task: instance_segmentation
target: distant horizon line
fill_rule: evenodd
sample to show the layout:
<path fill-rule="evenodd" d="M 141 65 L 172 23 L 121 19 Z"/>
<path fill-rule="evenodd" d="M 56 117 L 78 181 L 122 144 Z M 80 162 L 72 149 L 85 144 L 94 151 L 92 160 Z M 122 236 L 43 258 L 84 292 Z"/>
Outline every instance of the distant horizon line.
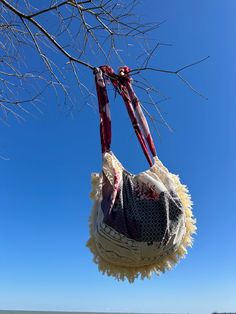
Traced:
<path fill-rule="evenodd" d="M 111 311 L 75 311 L 55 310 L 24 310 L 20 309 L 16 310 L 7 310 L 5 309 L 1 310 L 0 308 L 0 313 L 5 313 L 3 312 L 12 313 L 20 313 L 18 312 L 25 313 L 70 313 L 77 313 L 96 314 L 102 314 L 107 313 L 114 314 L 198 314 L 195 312 L 135 312 L 129 311 L 131 312 Z M 206 313 L 213 314 L 236 314 L 236 312 L 217 312 L 213 311 L 215 312 L 208 312 Z"/>
<path fill-rule="evenodd" d="M 4 314 L 4 312 L 9 314 L 26 313 L 70 313 L 74 314 L 78 313 L 79 314 L 83 313 L 88 314 L 103 314 L 107 313 L 112 314 L 196 314 L 196 312 L 135 312 L 129 311 L 131 312 L 110 311 L 70 311 L 58 310 L 60 311 L 54 310 L 25 310 L 21 309 L 15 310 L 0 309 L 0 313 Z M 205 313 L 214 314 L 236 314 L 236 312 L 219 312 L 213 311 L 211 312 L 207 312 Z"/>

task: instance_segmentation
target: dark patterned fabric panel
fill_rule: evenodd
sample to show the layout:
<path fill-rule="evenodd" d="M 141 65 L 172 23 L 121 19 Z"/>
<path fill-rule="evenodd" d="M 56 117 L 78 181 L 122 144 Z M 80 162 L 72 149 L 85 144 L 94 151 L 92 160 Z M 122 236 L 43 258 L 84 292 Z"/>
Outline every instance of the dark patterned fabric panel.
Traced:
<path fill-rule="evenodd" d="M 114 205 L 110 213 L 110 203 L 112 190 L 112 186 L 107 179 L 104 179 L 102 208 L 104 215 L 104 222 L 118 232 L 133 240 L 151 243 L 155 241 L 165 243 L 174 232 L 183 213 L 181 204 L 176 195 L 162 192 L 154 197 L 146 197 L 153 194 L 150 188 L 134 179 L 134 176 L 123 170 L 123 184 L 120 188 Z M 142 190 L 142 194 L 138 192 Z"/>

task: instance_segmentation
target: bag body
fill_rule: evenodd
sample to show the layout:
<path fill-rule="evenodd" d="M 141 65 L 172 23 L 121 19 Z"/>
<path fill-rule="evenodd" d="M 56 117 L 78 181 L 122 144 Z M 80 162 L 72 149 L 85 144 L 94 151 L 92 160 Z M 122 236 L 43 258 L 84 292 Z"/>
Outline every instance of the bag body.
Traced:
<path fill-rule="evenodd" d="M 152 140 L 147 130 L 143 137 L 148 137 L 152 147 L 154 161 L 149 169 L 136 175 L 132 174 L 125 169 L 110 149 L 111 131 L 108 129 L 108 138 L 105 130 L 111 126 L 108 122 L 104 123 L 104 119 L 110 119 L 110 113 L 104 116 L 104 113 L 108 112 L 108 98 L 105 97 L 106 110 L 102 110 L 103 116 L 100 120 L 101 139 L 103 155 L 102 171 L 92 175 L 92 187 L 91 197 L 94 203 L 90 219 L 90 238 L 87 245 L 94 255 L 94 260 L 98 265 L 101 271 L 118 279 L 127 279 L 132 283 L 139 275 L 141 278 L 150 277 L 153 272 L 159 273 L 171 268 L 187 253 L 186 248 L 192 244 L 192 234 L 196 228 L 191 209 L 192 203 L 186 187 L 180 183 L 178 176 L 172 174 L 168 171 L 157 157 Z M 105 91 L 103 82 L 98 87 Z M 101 71 L 96 79 L 101 81 Z"/>

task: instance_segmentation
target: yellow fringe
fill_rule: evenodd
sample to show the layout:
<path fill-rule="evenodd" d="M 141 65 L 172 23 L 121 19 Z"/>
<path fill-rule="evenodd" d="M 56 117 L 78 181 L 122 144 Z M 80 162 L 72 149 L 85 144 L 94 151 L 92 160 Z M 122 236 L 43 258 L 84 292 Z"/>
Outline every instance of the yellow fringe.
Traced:
<path fill-rule="evenodd" d="M 176 191 L 183 205 L 185 214 L 185 222 L 186 232 L 177 251 L 167 256 L 160 261 L 146 266 L 138 267 L 125 267 L 113 264 L 107 261 L 102 257 L 99 254 L 97 250 L 93 233 L 93 227 L 96 217 L 96 208 L 101 196 L 101 179 L 98 173 L 92 176 L 92 191 L 90 195 L 94 202 L 94 204 L 90 218 L 90 238 L 87 243 L 87 247 L 90 249 L 94 256 L 93 260 L 97 264 L 100 271 L 104 274 L 115 277 L 118 280 L 124 281 L 126 278 L 131 284 L 136 279 L 140 277 L 141 279 L 150 278 L 154 272 L 159 275 L 167 270 L 170 270 L 180 259 L 184 258 L 187 253 L 187 247 L 191 247 L 193 243 L 192 235 L 196 232 L 196 221 L 193 217 L 192 210 L 192 204 L 191 197 L 186 186 L 181 184 L 178 176 L 173 174 L 169 173 L 171 177 L 174 181 L 176 186 Z M 165 171 L 169 171 L 161 164 L 161 168 L 163 167 Z M 155 169 L 151 170 L 155 172 Z"/>

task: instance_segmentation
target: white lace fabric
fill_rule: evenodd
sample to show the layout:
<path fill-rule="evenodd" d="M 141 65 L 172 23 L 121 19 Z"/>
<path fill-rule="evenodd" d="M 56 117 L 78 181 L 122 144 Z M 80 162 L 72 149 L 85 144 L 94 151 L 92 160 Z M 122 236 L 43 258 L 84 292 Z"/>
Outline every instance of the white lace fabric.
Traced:
<path fill-rule="evenodd" d="M 148 278 L 154 273 L 158 274 L 172 268 L 178 261 L 186 255 L 188 247 L 192 245 L 192 234 L 196 231 L 195 220 L 192 214 L 192 204 L 190 196 L 186 187 L 180 183 L 179 177 L 171 173 L 168 170 L 157 157 L 154 157 L 154 164 L 151 168 L 136 175 L 131 175 L 135 187 L 136 181 L 140 187 L 147 187 L 148 194 L 143 193 L 142 188 L 140 193 L 134 194 L 140 199 L 140 203 L 149 204 L 149 195 L 151 192 L 150 202 L 161 195 L 165 195 L 165 200 L 171 199 L 172 203 L 176 201 L 181 208 L 181 212 L 176 219 L 171 218 L 171 207 L 166 203 L 163 208 L 156 207 L 156 211 L 165 210 L 165 229 L 162 238 L 158 239 L 146 227 L 149 237 L 153 237 L 153 241 L 143 241 L 129 235 L 129 228 L 134 227 L 130 225 L 127 226 L 128 233 L 120 232 L 116 225 L 106 222 L 110 221 L 109 214 L 104 212 L 102 203 L 104 198 L 103 188 L 107 179 L 114 190 L 118 190 L 116 185 L 122 186 L 122 172 L 126 171 L 122 165 L 112 152 L 106 152 L 103 156 L 103 166 L 101 174 L 92 174 L 92 187 L 91 197 L 94 203 L 90 219 L 90 238 L 87 244 L 94 256 L 94 260 L 102 272 L 111 275 L 120 280 L 128 279 L 132 283 L 137 277 Z M 146 206 L 137 208 L 140 214 L 139 224 L 146 219 L 147 211 Z M 116 210 L 117 194 L 115 194 L 111 210 Z M 155 232 L 155 223 L 157 228 L 161 228 L 157 219 L 151 222 Z M 130 233 L 132 236 L 132 229 Z"/>

